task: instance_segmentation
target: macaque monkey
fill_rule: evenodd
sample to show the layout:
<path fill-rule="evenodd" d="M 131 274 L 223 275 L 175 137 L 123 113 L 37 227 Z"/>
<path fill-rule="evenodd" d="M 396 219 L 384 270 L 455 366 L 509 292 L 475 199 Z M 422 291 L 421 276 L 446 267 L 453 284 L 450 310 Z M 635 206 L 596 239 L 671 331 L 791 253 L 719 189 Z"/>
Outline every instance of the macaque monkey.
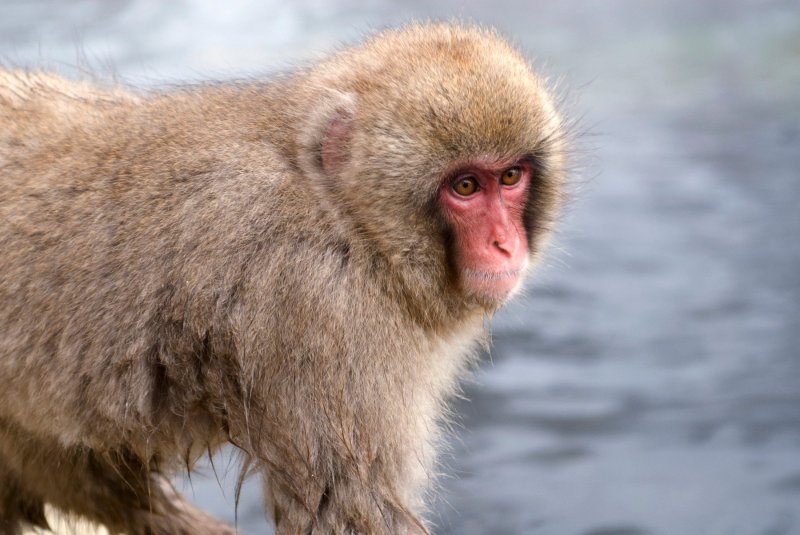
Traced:
<path fill-rule="evenodd" d="M 0 533 L 13 535 L 29 525 L 46 525 L 42 504 L 106 525 L 112 534 L 232 534 L 234 530 L 191 506 L 171 486 L 168 477 L 229 442 L 242 451 L 245 472 L 256 470 L 263 480 L 264 502 L 279 534 L 428 534 L 424 508 L 446 404 L 485 336 L 485 321 L 516 292 L 541 253 L 557 213 L 565 163 L 565 129 L 545 84 L 518 53 L 492 31 L 461 25 L 418 25 L 381 33 L 322 62 L 269 81 L 243 81 L 141 93 L 115 87 L 105 89 L 43 73 L 0 71 Z"/>

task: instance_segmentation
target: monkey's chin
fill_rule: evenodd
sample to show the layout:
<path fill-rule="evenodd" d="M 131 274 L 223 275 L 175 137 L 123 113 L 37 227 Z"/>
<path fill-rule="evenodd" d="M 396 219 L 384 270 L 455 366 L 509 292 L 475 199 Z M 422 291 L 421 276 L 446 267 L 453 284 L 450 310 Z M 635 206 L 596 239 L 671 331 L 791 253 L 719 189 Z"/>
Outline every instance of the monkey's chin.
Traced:
<path fill-rule="evenodd" d="M 518 292 L 522 284 L 525 265 L 520 268 L 498 271 L 467 269 L 463 271 L 463 284 L 466 291 L 483 305 L 490 308 L 497 308 Z"/>

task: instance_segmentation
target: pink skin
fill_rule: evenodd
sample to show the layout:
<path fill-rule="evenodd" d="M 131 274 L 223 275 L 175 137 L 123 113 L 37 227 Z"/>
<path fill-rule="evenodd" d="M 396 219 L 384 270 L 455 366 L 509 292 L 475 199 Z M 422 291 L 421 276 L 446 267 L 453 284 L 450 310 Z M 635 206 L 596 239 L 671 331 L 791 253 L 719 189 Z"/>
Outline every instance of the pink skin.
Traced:
<path fill-rule="evenodd" d="M 455 259 L 460 276 L 460 282 L 465 291 L 482 299 L 492 302 L 502 301 L 518 286 L 527 264 L 527 241 L 522 219 L 530 181 L 531 168 L 523 163 L 512 164 L 477 162 L 470 162 L 453 174 L 441 185 L 440 198 L 443 209 L 454 231 L 456 242 Z M 467 195 L 459 194 L 455 188 L 461 181 L 472 177 L 477 184 L 477 190 Z M 521 171 L 519 181 L 513 185 L 506 185 L 501 182 L 504 173 L 514 166 Z"/>

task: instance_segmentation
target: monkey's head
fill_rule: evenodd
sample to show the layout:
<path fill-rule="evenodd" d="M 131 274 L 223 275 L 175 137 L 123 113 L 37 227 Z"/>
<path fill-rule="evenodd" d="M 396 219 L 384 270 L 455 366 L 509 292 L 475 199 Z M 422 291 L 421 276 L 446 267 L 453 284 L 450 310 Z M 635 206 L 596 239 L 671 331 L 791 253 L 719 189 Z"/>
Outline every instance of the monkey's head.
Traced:
<path fill-rule="evenodd" d="M 544 245 L 557 211 L 563 173 L 565 144 L 561 120 L 543 83 L 517 51 L 491 31 L 448 25 L 418 25 L 379 34 L 360 47 L 349 49 L 312 69 L 318 86 L 303 89 L 317 95 L 315 113 L 301 135 L 301 143 L 308 151 L 307 172 L 321 177 L 325 192 L 362 233 L 415 288 L 420 284 L 493 311 L 515 292 Z"/>

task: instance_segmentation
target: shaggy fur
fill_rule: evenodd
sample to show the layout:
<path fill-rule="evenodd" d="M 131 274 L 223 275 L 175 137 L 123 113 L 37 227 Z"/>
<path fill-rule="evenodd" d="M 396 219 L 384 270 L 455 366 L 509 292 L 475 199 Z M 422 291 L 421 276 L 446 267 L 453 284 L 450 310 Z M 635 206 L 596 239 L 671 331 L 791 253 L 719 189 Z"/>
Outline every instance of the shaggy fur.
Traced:
<path fill-rule="evenodd" d="M 471 158 L 526 158 L 536 165 L 524 219 L 532 260 L 539 256 L 557 209 L 564 150 L 562 126 L 543 84 L 515 51 L 491 31 L 447 25 L 419 25 L 382 33 L 323 62 L 274 81 L 216 84 L 141 95 L 117 88 L 106 90 L 40 73 L 0 71 L 0 533 L 16 534 L 23 524 L 43 525 L 43 503 L 104 523 L 112 533 L 228 533 L 232 531 L 188 505 L 169 485 L 165 476 L 229 441 L 263 474 L 266 502 L 280 533 L 424 533 L 424 500 L 443 411 L 496 303 L 484 303 L 461 292 L 452 260 L 452 235 L 437 208 L 436 193 L 448 167 Z"/>

